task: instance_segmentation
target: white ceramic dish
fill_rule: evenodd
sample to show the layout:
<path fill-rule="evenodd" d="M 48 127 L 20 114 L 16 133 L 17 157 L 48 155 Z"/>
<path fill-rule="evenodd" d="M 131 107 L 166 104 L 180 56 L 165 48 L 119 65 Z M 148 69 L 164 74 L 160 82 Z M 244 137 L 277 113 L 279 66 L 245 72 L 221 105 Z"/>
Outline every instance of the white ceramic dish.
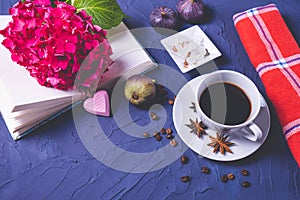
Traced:
<path fill-rule="evenodd" d="M 220 52 L 208 37 L 201 29 L 197 24 L 191 27 L 161 40 L 162 45 L 163 45 L 174 61 L 182 72 L 185 73 L 202 65 L 222 55 Z"/>

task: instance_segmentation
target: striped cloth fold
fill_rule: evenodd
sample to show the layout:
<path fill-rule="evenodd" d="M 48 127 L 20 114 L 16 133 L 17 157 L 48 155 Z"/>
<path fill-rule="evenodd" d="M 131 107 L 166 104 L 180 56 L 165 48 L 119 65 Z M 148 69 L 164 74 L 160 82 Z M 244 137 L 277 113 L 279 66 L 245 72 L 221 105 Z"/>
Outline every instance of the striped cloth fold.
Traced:
<path fill-rule="evenodd" d="M 290 149 L 299 167 L 300 167 L 300 50 L 298 45 L 289 30 L 275 4 L 270 4 L 265 6 L 254 8 L 234 15 L 233 20 L 241 41 L 252 63 L 259 75 L 266 89 L 267 94 L 274 106 L 283 129 L 284 134 Z"/>

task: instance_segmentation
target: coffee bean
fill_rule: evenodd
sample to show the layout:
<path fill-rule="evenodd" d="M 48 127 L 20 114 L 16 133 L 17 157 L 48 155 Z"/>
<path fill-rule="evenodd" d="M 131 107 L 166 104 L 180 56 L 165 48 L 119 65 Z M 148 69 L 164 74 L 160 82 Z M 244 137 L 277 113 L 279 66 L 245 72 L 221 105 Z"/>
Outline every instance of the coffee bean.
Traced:
<path fill-rule="evenodd" d="M 146 132 L 145 133 L 144 131 L 143 136 L 146 138 L 150 137 L 150 134 Z"/>
<path fill-rule="evenodd" d="M 172 129 L 171 128 L 167 128 L 166 131 L 167 134 L 171 134 L 172 133 Z"/>
<path fill-rule="evenodd" d="M 249 172 L 247 170 L 243 169 L 242 171 L 241 169 L 241 174 L 245 176 L 248 176 L 249 174 Z"/>
<path fill-rule="evenodd" d="M 155 112 L 151 112 L 150 115 L 152 117 L 156 115 L 156 113 Z"/>
<path fill-rule="evenodd" d="M 234 180 L 235 178 L 235 176 L 231 173 L 227 175 L 228 179 L 230 180 Z"/>
<path fill-rule="evenodd" d="M 171 146 L 176 147 L 177 145 L 177 144 L 176 140 L 172 139 L 171 141 L 170 139 L 170 144 Z"/>
<path fill-rule="evenodd" d="M 183 155 L 181 157 L 181 163 L 185 164 L 189 162 L 189 158 Z"/>
<path fill-rule="evenodd" d="M 154 120 L 158 120 L 159 118 L 155 112 L 151 112 L 150 115 L 153 121 Z"/>
<path fill-rule="evenodd" d="M 162 136 L 161 135 L 157 135 L 156 137 L 155 135 L 155 138 L 157 141 L 161 141 L 162 140 Z"/>
<path fill-rule="evenodd" d="M 165 137 L 168 139 L 173 139 L 175 137 L 171 134 L 169 134 Z"/>
<path fill-rule="evenodd" d="M 155 117 L 154 115 L 152 119 L 156 121 L 160 119 L 159 118 L 156 114 Z"/>
<path fill-rule="evenodd" d="M 151 112 L 150 115 L 152 120 L 159 120 L 159 118 L 155 112 Z"/>
<path fill-rule="evenodd" d="M 168 104 L 173 105 L 174 104 L 174 100 L 170 99 L 168 100 Z"/>
<path fill-rule="evenodd" d="M 166 134 L 166 130 L 163 128 L 161 128 L 160 131 L 162 134 Z"/>
<path fill-rule="evenodd" d="M 159 132 L 154 132 L 153 135 L 155 137 L 158 135 L 160 135 Z"/>
<path fill-rule="evenodd" d="M 221 176 L 221 181 L 225 183 L 228 181 L 228 178 L 226 174 L 225 174 Z"/>
<path fill-rule="evenodd" d="M 252 185 L 248 182 L 246 181 L 245 180 L 242 184 L 243 187 L 247 188 L 251 186 Z"/>
<path fill-rule="evenodd" d="M 201 170 L 202 173 L 209 174 L 210 173 L 210 169 L 207 167 L 202 167 Z"/>
<path fill-rule="evenodd" d="M 191 179 L 191 177 L 189 176 L 182 176 L 181 179 L 182 182 L 189 182 Z"/>

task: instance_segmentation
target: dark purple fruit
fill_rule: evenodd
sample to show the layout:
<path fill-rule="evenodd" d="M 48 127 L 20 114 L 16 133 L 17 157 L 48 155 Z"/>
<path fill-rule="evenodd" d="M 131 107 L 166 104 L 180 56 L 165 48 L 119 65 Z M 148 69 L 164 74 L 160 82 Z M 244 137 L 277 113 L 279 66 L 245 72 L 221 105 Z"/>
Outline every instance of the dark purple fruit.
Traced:
<path fill-rule="evenodd" d="M 178 13 L 182 19 L 189 23 L 196 24 L 200 23 L 203 21 L 205 13 L 205 7 L 202 1 L 203 0 L 179 0 L 176 7 Z"/>
<path fill-rule="evenodd" d="M 175 11 L 171 8 L 164 6 L 162 6 L 153 10 L 150 16 L 150 23 L 152 27 L 158 27 L 170 29 L 176 29 L 177 27 L 177 15 Z"/>

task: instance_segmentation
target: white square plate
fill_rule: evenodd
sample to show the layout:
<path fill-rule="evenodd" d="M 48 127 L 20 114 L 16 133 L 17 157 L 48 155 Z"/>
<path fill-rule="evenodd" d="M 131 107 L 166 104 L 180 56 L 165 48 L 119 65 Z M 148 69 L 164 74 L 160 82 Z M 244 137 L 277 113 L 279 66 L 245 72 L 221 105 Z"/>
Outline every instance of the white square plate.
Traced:
<path fill-rule="evenodd" d="M 163 45 L 174 61 L 182 72 L 185 73 L 206 63 L 222 55 L 220 52 L 198 25 L 196 25 L 161 40 L 162 45 Z"/>

